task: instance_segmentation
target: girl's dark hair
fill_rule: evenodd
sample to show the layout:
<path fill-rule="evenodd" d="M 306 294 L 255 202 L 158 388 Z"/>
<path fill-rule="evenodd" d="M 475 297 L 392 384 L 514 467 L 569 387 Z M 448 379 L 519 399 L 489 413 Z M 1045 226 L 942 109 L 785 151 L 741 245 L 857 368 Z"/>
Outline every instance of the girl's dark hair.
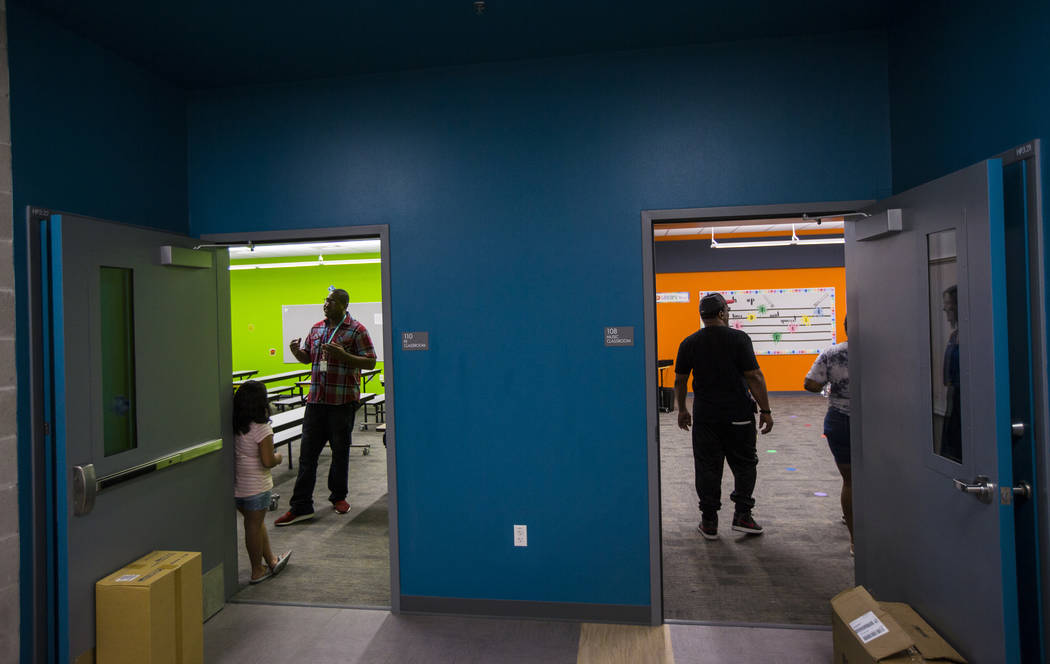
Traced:
<path fill-rule="evenodd" d="M 246 434 L 249 430 L 252 422 L 265 423 L 269 421 L 269 408 L 267 390 L 264 383 L 248 380 L 239 387 L 234 396 L 233 413 L 233 422 L 236 433 Z"/>

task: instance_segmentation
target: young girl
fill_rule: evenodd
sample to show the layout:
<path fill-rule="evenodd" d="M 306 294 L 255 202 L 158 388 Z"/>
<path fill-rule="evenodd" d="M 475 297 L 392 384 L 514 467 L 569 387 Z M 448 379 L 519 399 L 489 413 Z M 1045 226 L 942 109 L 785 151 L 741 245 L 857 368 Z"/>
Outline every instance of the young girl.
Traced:
<path fill-rule="evenodd" d="M 282 462 L 282 455 L 273 451 L 273 431 L 269 424 L 269 413 L 267 391 L 264 383 L 248 380 L 234 394 L 235 463 L 235 497 L 237 509 L 243 516 L 245 543 L 251 565 L 251 584 L 259 583 L 277 574 L 287 565 L 291 550 L 277 558 L 271 550 L 264 519 L 269 506 L 273 483 L 270 469 Z"/>

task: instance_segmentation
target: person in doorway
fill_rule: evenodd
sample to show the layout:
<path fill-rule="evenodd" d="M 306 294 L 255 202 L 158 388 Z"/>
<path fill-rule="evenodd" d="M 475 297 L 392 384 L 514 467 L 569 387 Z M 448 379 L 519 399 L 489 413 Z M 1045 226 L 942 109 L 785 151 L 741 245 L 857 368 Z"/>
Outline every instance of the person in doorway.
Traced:
<path fill-rule="evenodd" d="M 349 294 L 343 289 L 332 289 L 323 304 L 325 319 L 313 325 L 304 344 L 298 337 L 290 342 L 290 350 L 300 362 L 312 364 L 311 382 L 303 421 L 298 473 L 288 511 L 274 522 L 279 528 L 314 518 L 313 496 L 319 456 L 326 443 L 331 445 L 332 459 L 328 475 L 329 500 L 337 514 L 348 514 L 350 506 L 346 499 L 348 494 L 349 452 L 354 419 L 360 396 L 360 369 L 373 369 L 377 360 L 371 339 L 365 327 L 348 314 Z"/>
<path fill-rule="evenodd" d="M 257 584 L 281 572 L 290 560 L 291 550 L 278 557 L 272 552 L 265 522 L 265 515 L 270 505 L 273 482 L 270 469 L 282 462 L 282 455 L 274 452 L 272 430 L 269 424 L 269 409 L 266 386 L 262 383 L 250 380 L 239 387 L 234 396 L 235 462 L 235 504 L 243 519 L 244 537 L 251 567 L 250 584 Z"/>
<path fill-rule="evenodd" d="M 951 332 L 946 344 L 943 359 L 943 383 L 946 389 L 945 412 L 942 426 L 940 455 L 961 464 L 962 459 L 960 367 L 958 316 L 958 285 L 953 285 L 942 292 L 942 307 Z"/>
<path fill-rule="evenodd" d="M 717 539 L 723 468 L 727 461 L 734 476 L 734 490 L 731 495 L 735 508 L 732 530 L 760 536 L 764 529 L 751 517 L 755 502 L 752 496 L 757 477 L 756 428 L 754 414 L 757 409 L 763 435 L 772 430 L 773 422 L 764 377 L 756 359 L 750 337 L 743 331 L 729 327 L 729 305 L 720 293 L 709 293 L 700 300 L 700 314 L 703 327 L 681 342 L 675 366 L 675 391 L 679 414 L 678 425 L 684 430 L 692 429 L 695 481 L 701 515 L 699 530 L 705 539 Z M 686 407 L 689 374 L 692 373 L 694 398 L 692 415 Z"/>
<path fill-rule="evenodd" d="M 828 406 L 825 416 L 823 431 L 842 480 L 840 499 L 843 518 L 850 535 L 850 552 L 853 553 L 854 531 L 853 523 L 850 430 L 850 404 L 847 342 L 843 341 L 824 350 L 816 359 L 804 380 L 803 387 L 808 391 L 821 394 L 827 386 Z M 844 318 L 844 330 L 848 333 L 848 320 Z"/>

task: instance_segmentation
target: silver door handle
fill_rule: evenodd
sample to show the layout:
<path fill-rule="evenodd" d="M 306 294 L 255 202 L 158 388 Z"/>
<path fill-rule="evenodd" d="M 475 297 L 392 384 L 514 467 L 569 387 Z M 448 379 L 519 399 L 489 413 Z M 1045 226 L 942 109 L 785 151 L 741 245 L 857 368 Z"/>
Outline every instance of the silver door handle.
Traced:
<path fill-rule="evenodd" d="M 74 515 L 79 516 L 85 515 L 91 512 L 94 506 L 97 489 L 96 474 L 93 464 L 88 464 L 81 466 L 73 466 L 73 497 Z"/>
<path fill-rule="evenodd" d="M 1031 484 L 1026 481 L 1021 481 L 1017 486 L 1013 487 L 1013 494 L 1027 499 L 1031 499 L 1033 494 L 1033 489 Z"/>
<path fill-rule="evenodd" d="M 992 503 L 995 492 L 995 485 L 985 476 L 978 475 L 972 484 L 959 479 L 954 479 L 954 486 L 962 492 L 972 494 L 983 503 L 988 504 Z"/>

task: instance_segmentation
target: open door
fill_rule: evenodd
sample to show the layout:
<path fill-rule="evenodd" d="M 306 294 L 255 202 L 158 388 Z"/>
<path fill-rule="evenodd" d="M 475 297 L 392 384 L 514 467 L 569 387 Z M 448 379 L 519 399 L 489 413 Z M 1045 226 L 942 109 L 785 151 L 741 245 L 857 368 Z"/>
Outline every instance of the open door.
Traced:
<path fill-rule="evenodd" d="M 34 625 L 36 660 L 41 662 L 39 640 L 46 640 L 47 661 L 71 662 L 91 653 L 95 642 L 94 584 L 98 579 L 154 549 L 202 551 L 205 610 L 217 610 L 236 587 L 236 525 L 232 499 L 232 449 L 223 442 L 231 440 L 231 373 L 229 348 L 228 261 L 225 251 L 193 250 L 196 241 L 188 237 L 47 211 L 30 213 L 28 223 L 36 245 L 30 267 L 34 274 L 34 388 L 34 448 L 43 450 L 33 478 L 44 501 L 35 510 L 34 529 L 44 531 L 44 558 L 37 561 L 34 576 L 42 586 L 34 613 L 48 625 Z"/>
<path fill-rule="evenodd" d="M 1038 625 L 1039 589 L 1035 547 L 1023 543 L 1034 540 L 1035 518 L 1022 526 L 1030 531 L 1019 540 L 1014 509 L 1033 510 L 1036 477 L 1030 472 L 1015 473 L 1015 455 L 1032 422 L 1023 419 L 1032 398 L 1028 348 L 1028 270 L 1007 270 L 1007 263 L 1026 262 L 1025 250 L 1007 249 L 1003 161 L 994 158 L 885 200 L 868 210 L 871 217 L 846 223 L 846 237 L 857 580 L 880 599 L 908 602 L 971 662 L 1041 661 L 1038 630 L 1023 634 L 1022 623 Z M 1019 573 L 1030 563 L 1036 574 L 1022 573 L 1024 597 L 1019 598 Z M 1032 453 L 1030 434 L 1025 454 Z"/>

